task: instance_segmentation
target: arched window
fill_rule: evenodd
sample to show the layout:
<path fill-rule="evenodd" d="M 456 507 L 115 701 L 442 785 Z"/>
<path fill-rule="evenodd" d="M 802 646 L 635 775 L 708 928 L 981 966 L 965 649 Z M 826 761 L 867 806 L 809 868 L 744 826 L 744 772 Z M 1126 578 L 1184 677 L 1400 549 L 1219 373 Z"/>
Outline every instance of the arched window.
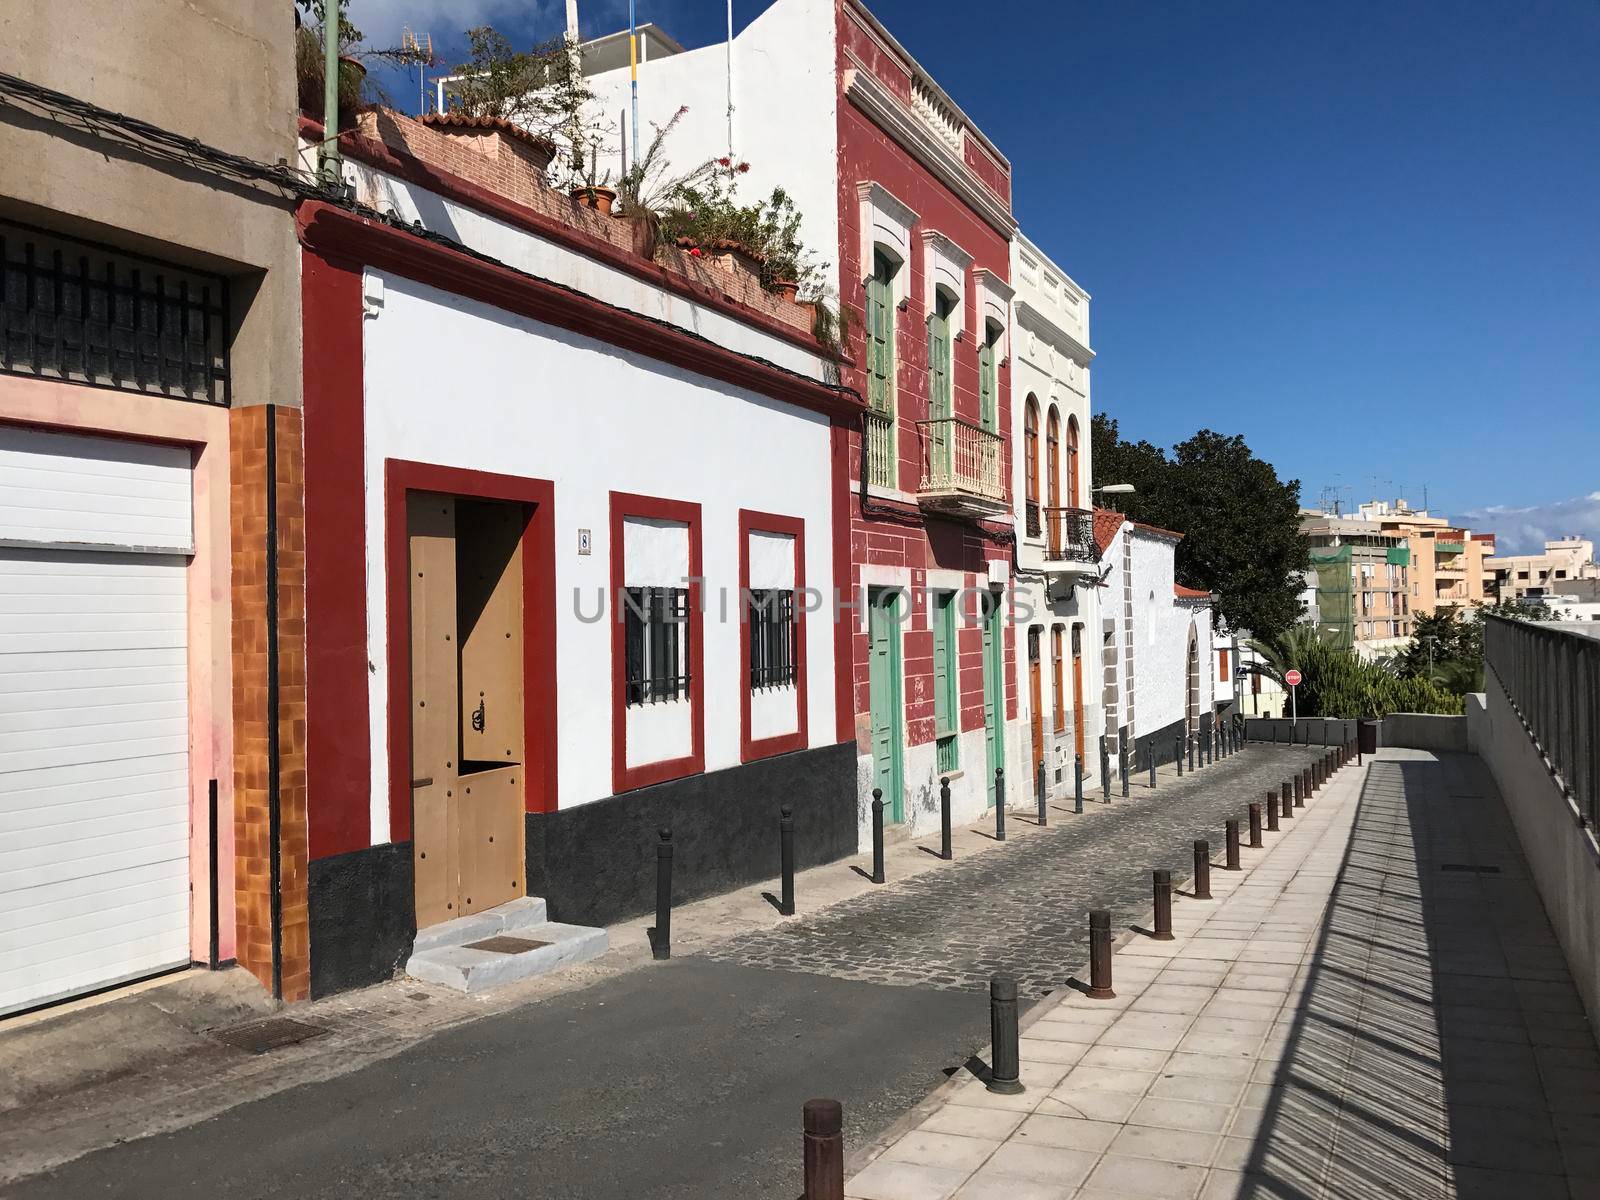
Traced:
<path fill-rule="evenodd" d="M 1067 436 L 1067 506 L 1075 508 L 1085 507 L 1082 502 L 1080 490 L 1079 427 L 1075 416 L 1070 416 L 1068 421 Z"/>
<path fill-rule="evenodd" d="M 1058 410 L 1053 404 L 1048 413 L 1046 483 L 1049 509 L 1061 507 L 1060 494 L 1060 426 Z"/>
<path fill-rule="evenodd" d="M 1024 428 L 1025 510 L 1027 535 L 1034 537 L 1040 536 L 1038 442 L 1039 436 L 1039 408 L 1036 398 L 1030 394 L 1026 399 Z"/>

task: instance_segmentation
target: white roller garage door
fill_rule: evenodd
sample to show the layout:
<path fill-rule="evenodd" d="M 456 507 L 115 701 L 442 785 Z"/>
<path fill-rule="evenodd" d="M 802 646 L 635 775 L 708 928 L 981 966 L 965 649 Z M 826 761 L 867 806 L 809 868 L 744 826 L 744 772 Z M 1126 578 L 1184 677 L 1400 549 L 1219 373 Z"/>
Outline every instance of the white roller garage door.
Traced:
<path fill-rule="evenodd" d="M 188 450 L 0 426 L 0 1014 L 189 962 L 189 750 L 186 574 L 191 535 Z"/>

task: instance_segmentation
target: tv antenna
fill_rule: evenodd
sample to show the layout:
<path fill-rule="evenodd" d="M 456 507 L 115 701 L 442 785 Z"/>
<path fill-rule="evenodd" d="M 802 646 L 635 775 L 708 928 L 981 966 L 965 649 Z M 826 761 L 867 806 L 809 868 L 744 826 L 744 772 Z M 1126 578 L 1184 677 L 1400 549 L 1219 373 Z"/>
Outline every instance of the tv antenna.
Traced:
<path fill-rule="evenodd" d="M 426 69 L 436 62 L 430 33 L 415 33 L 406 25 L 402 34 L 402 52 L 416 65 L 418 72 L 419 100 L 418 114 L 423 116 L 427 111 L 426 86 Z"/>

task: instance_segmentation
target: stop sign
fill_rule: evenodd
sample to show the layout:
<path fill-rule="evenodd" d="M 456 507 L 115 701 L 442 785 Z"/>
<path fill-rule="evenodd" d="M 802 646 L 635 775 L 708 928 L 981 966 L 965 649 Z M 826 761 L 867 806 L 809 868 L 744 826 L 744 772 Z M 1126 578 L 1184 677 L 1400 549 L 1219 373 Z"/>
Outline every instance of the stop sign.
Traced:
<path fill-rule="evenodd" d="M 1288 685 L 1292 687 L 1297 686 L 1302 680 L 1302 673 L 1295 669 L 1292 669 L 1285 673 L 1285 680 Z"/>

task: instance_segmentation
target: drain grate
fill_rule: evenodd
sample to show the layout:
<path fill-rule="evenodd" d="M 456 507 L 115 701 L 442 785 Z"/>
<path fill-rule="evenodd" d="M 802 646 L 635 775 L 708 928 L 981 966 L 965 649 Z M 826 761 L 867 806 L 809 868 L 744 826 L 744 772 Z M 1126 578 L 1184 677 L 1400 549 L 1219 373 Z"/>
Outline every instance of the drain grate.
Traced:
<path fill-rule="evenodd" d="M 1476 864 L 1448 863 L 1440 865 L 1440 871 L 1479 873 L 1501 873 L 1500 866 Z"/>
<path fill-rule="evenodd" d="M 275 1049 L 300 1043 L 329 1032 L 324 1028 L 290 1018 L 272 1017 L 210 1032 L 210 1036 L 219 1041 L 254 1054 L 260 1054 Z"/>
<path fill-rule="evenodd" d="M 499 935 L 476 942 L 466 944 L 465 948 L 510 955 L 534 950 L 552 944 L 549 942 L 507 935 Z"/>

